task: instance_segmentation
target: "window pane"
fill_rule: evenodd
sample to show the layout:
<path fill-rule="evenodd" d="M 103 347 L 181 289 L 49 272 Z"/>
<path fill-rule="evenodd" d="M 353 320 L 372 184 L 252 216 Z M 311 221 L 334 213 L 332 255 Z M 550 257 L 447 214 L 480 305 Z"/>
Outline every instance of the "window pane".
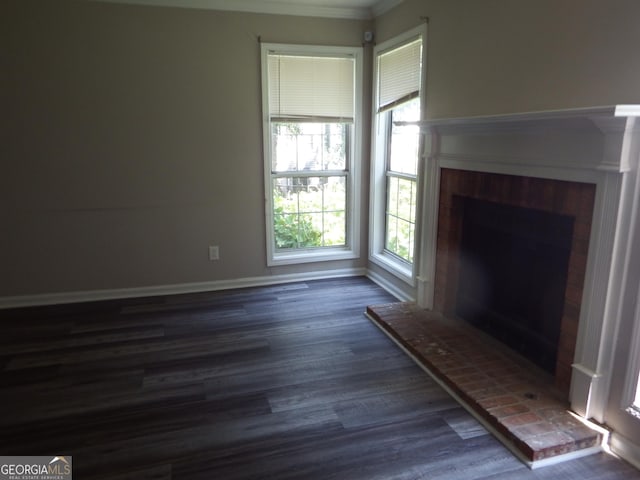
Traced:
<path fill-rule="evenodd" d="M 402 219 L 410 222 L 414 222 L 415 198 L 415 186 L 416 182 L 404 179 L 399 179 L 398 182 L 397 216 Z"/>
<path fill-rule="evenodd" d="M 397 250 L 395 253 L 409 262 L 413 262 L 413 249 L 414 233 L 415 227 L 413 223 L 406 221 L 398 220 L 398 237 Z"/>
<path fill-rule="evenodd" d="M 278 178 L 274 179 L 274 208 L 279 210 L 283 213 L 298 213 L 298 202 L 292 198 L 297 194 L 298 187 L 295 183 L 298 179 L 290 177 L 285 177 L 283 178 Z"/>
<path fill-rule="evenodd" d="M 350 128 L 350 124 L 344 123 L 272 123 L 272 146 L 273 150 L 272 167 L 272 172 L 302 171 L 345 170 L 347 163 L 346 153 L 347 149 L 347 133 Z"/>
<path fill-rule="evenodd" d="M 316 245 L 318 240 L 318 235 L 308 231 L 309 229 L 310 221 L 306 218 L 297 214 L 282 214 L 276 213 L 274 216 L 274 228 L 276 248 L 280 249 L 293 248 Z M 280 211 L 276 209 L 276 212 Z"/>
<path fill-rule="evenodd" d="M 397 177 L 389 176 L 387 178 L 387 212 L 397 216 L 398 206 L 398 184 L 399 180 Z"/>
<path fill-rule="evenodd" d="M 346 176 L 340 176 L 304 177 L 281 177 L 274 179 L 274 228 L 277 249 L 346 245 Z"/>
<path fill-rule="evenodd" d="M 413 262 L 413 247 L 415 231 L 416 189 L 417 181 L 395 177 L 389 174 L 387 184 L 388 200 L 387 198 L 386 229 L 385 248 L 390 252 L 404 259 L 409 262 Z"/>
<path fill-rule="evenodd" d="M 346 216 L 344 211 L 327 211 L 324 216 L 324 228 L 323 232 L 324 244 L 326 246 L 337 246 L 346 244 L 346 239 L 345 235 L 346 229 Z"/>
<path fill-rule="evenodd" d="M 417 170 L 419 150 L 419 127 L 415 126 L 400 126 L 392 123 L 391 132 L 391 143 L 389 165 L 391 171 L 413 175 L 417 175 Z M 420 100 L 417 98 L 393 109 L 391 113 L 392 122 L 407 121 L 418 121 L 420 118 Z"/>
<path fill-rule="evenodd" d="M 411 222 L 405 221 L 391 215 L 387 216 L 386 249 L 390 252 L 409 262 L 413 261 L 414 240 L 415 230 L 415 224 Z"/>
<path fill-rule="evenodd" d="M 389 215 L 387 215 L 386 242 L 386 247 L 389 251 L 394 252 L 397 250 L 397 230 L 398 226 L 397 217 Z"/>

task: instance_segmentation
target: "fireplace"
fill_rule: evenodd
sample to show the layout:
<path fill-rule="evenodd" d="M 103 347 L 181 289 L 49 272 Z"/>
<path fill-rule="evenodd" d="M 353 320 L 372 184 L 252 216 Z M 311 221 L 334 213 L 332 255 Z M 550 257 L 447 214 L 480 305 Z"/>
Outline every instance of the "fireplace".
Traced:
<path fill-rule="evenodd" d="M 623 308 L 627 308 L 627 279 L 625 275 L 628 256 L 633 249 L 629 230 L 640 193 L 640 182 L 634 183 L 640 151 L 640 106 L 613 106 L 477 117 L 439 119 L 420 122 L 424 134 L 424 159 L 420 211 L 423 239 L 418 245 L 415 286 L 417 306 L 457 317 L 462 240 L 464 210 L 469 199 L 512 207 L 535 210 L 572 218 L 573 223 L 554 372 L 555 383 L 567 393 L 573 410 L 581 416 L 604 422 L 613 365 L 613 340 L 619 324 L 626 321 L 622 316 Z"/>
<path fill-rule="evenodd" d="M 568 394 L 577 336 L 596 188 L 595 184 L 451 169 L 441 169 L 434 307 L 436 311 L 471 322 L 554 375 L 556 385 Z"/>

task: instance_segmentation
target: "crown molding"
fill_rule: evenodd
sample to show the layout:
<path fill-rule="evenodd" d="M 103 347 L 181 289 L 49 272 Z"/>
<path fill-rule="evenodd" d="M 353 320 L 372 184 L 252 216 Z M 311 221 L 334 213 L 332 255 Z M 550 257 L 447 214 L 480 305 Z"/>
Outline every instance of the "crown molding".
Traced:
<path fill-rule="evenodd" d="M 262 0 L 89 0 L 106 3 L 114 3 L 164 7 L 174 7 L 195 9 L 216 10 L 266 14 L 319 17 L 345 19 L 351 19 L 368 20 L 389 10 L 399 4 L 404 0 L 381 0 L 372 7 L 332 6 L 313 5 L 302 3 L 290 3 L 283 1 L 266 2 Z"/>
<path fill-rule="evenodd" d="M 371 11 L 371 17 L 374 18 L 379 16 L 389 11 L 402 3 L 405 0 L 381 0 L 372 6 Z"/>

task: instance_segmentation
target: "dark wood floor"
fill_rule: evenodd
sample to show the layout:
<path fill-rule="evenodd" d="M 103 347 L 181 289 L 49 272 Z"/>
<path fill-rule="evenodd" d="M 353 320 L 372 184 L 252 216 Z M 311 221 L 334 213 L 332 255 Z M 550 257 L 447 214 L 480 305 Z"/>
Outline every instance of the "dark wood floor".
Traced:
<path fill-rule="evenodd" d="M 395 300 L 366 278 L 349 278 L 213 293 L 1 312 L 0 394 L 2 398 L 0 455 L 72 455 L 75 478 L 86 479 L 355 479 L 487 479 L 626 479 L 640 479 L 640 474 L 624 462 L 603 454 L 533 471 L 527 469 L 443 391 L 363 315 L 366 306 Z"/>

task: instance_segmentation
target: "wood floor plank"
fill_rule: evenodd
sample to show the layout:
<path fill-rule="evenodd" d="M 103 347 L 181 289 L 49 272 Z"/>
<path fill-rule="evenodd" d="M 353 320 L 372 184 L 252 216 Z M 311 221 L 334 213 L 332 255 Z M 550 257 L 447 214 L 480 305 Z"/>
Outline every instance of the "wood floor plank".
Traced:
<path fill-rule="evenodd" d="M 103 385 L 66 386 L 56 389 L 49 389 L 32 394 L 29 398 L 21 401 L 22 396 L 14 397 L 7 397 L 3 406 L 5 414 L 0 425 L 4 427 L 17 425 L 24 423 L 59 417 L 98 412 L 126 407 L 134 405 L 143 410 L 148 407 L 153 407 L 156 403 L 164 404 L 168 402 L 181 402 L 191 398 L 204 399 L 205 394 L 204 386 L 200 383 L 165 387 L 157 389 L 146 389 L 138 386 L 139 378 L 133 378 L 133 382 L 125 381 L 117 384 L 111 383 Z"/>
<path fill-rule="evenodd" d="M 122 328 L 111 330 L 103 330 L 97 335 L 95 331 L 90 334 L 78 334 L 74 333 L 62 336 L 50 336 L 34 342 L 21 342 L 3 346 L 3 353 L 7 355 L 13 355 L 30 353 L 35 352 L 49 352 L 55 350 L 62 350 L 70 348 L 103 345 L 123 341 L 134 341 L 142 339 L 146 339 L 164 337 L 165 334 L 163 326 L 157 326 L 153 327 L 138 327 Z"/>
<path fill-rule="evenodd" d="M 135 443 L 144 443 L 159 435 L 172 435 L 176 432 L 193 429 L 206 425 L 216 425 L 253 417 L 267 418 L 270 413 L 269 404 L 264 394 L 237 398 L 227 398 L 221 401 L 206 400 L 199 396 L 185 396 L 157 401 L 153 404 L 147 403 L 142 407 L 135 401 L 116 409 L 107 409 L 81 414 L 22 424 L 17 427 L 3 429 L 3 433 L 12 443 L 15 439 L 31 438 L 31 444 L 36 450 L 41 451 L 71 448 L 78 445 L 98 446 L 107 444 L 112 445 L 127 441 Z M 14 447 L 9 443 L 2 448 L 4 452 L 14 452 Z M 139 427 L 132 431 L 130 427 L 132 422 L 136 422 Z"/>
<path fill-rule="evenodd" d="M 77 464 L 78 472 L 86 474 L 112 466 L 116 467 L 136 461 L 143 464 L 159 462 L 169 457 L 178 459 L 197 452 L 208 451 L 214 459 L 217 451 L 222 450 L 225 446 L 260 440 L 267 441 L 270 436 L 294 435 L 298 432 L 312 430 L 333 430 L 342 428 L 334 412 L 329 409 L 323 408 L 297 412 L 294 416 L 289 413 L 253 416 L 207 423 L 198 426 L 111 442 L 103 442 L 97 449 L 93 446 L 78 449 L 74 457 L 74 469 Z M 80 459 L 75 461 L 76 455 Z"/>
<path fill-rule="evenodd" d="M 239 335 L 235 338 L 229 338 L 221 339 L 215 335 L 200 335 L 183 338 L 141 339 L 98 346 L 69 348 L 62 351 L 58 350 L 50 351 L 41 351 L 14 356 L 7 366 L 8 370 L 38 367 L 49 365 L 59 365 L 81 363 L 88 361 L 105 360 L 143 353 L 162 352 L 174 349 L 187 350 L 192 351 L 201 347 L 206 351 L 213 352 L 236 351 L 243 348 L 254 348 L 266 345 L 264 340 L 257 338 L 251 338 L 247 335 Z"/>
<path fill-rule="evenodd" d="M 475 418 L 469 416 L 465 410 L 461 408 L 457 408 L 446 412 L 443 412 L 442 417 L 449 426 L 463 439 L 467 439 L 490 434 Z"/>
<path fill-rule="evenodd" d="M 119 473 L 114 469 L 110 469 L 109 472 L 101 477 L 93 477 L 97 480 L 103 479 L 104 480 L 172 480 L 172 466 L 169 464 L 160 464 L 141 469 L 132 470 L 128 469 L 123 472 Z"/>
<path fill-rule="evenodd" d="M 269 389 L 269 401 L 273 411 L 281 411 L 314 405 L 342 402 L 355 399 L 394 393 L 399 396 L 415 390 L 425 391 L 428 387 L 425 383 L 425 377 L 421 372 L 417 372 L 412 368 L 396 368 L 380 372 L 374 377 L 369 374 L 357 374 L 304 382 L 275 389 Z"/>
<path fill-rule="evenodd" d="M 394 423 L 408 420 L 436 412 L 442 412 L 458 406 L 454 400 L 447 394 L 438 389 L 427 389 L 421 388 L 402 392 L 401 396 L 395 392 L 369 396 L 338 402 L 334 408 L 343 425 L 347 428 L 359 428 L 386 423 Z"/>

